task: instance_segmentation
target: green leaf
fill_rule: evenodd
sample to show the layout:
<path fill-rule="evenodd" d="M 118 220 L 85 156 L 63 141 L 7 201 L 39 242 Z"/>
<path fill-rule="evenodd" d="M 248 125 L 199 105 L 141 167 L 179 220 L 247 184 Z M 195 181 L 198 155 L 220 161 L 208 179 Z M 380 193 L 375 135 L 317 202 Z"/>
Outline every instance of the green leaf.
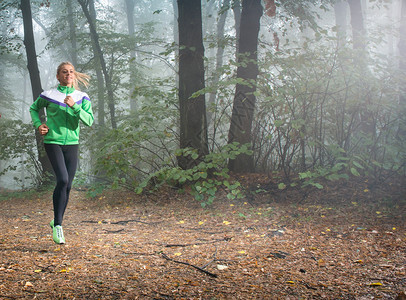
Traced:
<path fill-rule="evenodd" d="M 352 167 L 351 166 L 350 170 L 353 175 L 359 177 L 360 175 L 360 174 L 357 170 L 356 168 Z"/>
<path fill-rule="evenodd" d="M 282 190 L 286 188 L 286 184 L 284 183 L 279 183 L 278 185 L 278 189 Z"/>

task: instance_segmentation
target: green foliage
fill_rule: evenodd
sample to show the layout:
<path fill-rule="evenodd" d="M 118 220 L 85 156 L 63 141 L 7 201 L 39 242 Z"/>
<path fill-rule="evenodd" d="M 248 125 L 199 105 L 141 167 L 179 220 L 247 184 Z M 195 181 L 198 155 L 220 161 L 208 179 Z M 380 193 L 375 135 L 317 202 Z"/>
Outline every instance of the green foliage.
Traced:
<path fill-rule="evenodd" d="M 405 103 L 397 100 L 399 96 L 397 91 L 404 79 L 391 67 L 391 63 L 382 59 L 378 60 L 371 56 L 364 55 L 365 64 L 354 63 L 359 57 L 349 48 L 330 47 L 338 42 L 326 36 L 325 46 L 319 45 L 317 49 L 312 48 L 312 44 L 306 42 L 299 52 L 295 47 L 276 54 L 271 52 L 260 65 L 262 69 L 257 87 L 258 112 L 253 149 L 257 161 L 265 162 L 261 166 L 268 168 L 263 170 L 283 171 L 286 182 L 292 182 L 297 173 L 305 183 L 322 189 L 321 180 L 329 180 L 348 179 L 352 176 L 369 176 L 381 181 L 389 173 L 405 171 L 404 163 L 406 142 L 400 133 L 405 131 Z M 374 71 L 365 68 L 366 64 L 374 66 Z"/>
<path fill-rule="evenodd" d="M 33 180 L 37 186 L 40 182 L 41 169 L 37 160 L 37 155 L 36 146 L 33 134 L 34 130 L 31 124 L 25 124 L 19 120 L 10 120 L 2 117 L 0 120 L 0 161 L 7 163 L 2 165 L 3 167 L 0 171 L 0 176 L 12 171 L 18 171 L 24 168 L 25 172 L 25 178 L 17 177 L 13 177 L 17 184 L 21 186 L 24 180 Z"/>
<path fill-rule="evenodd" d="M 97 128 L 89 138 L 90 149 L 94 161 L 96 177 L 109 180 L 113 187 L 123 186 L 127 188 L 132 189 L 147 176 L 165 166 L 176 167 L 176 161 L 173 156 L 177 143 L 177 135 L 175 127 L 176 114 L 176 110 L 173 106 L 174 96 L 174 90 L 168 90 L 165 95 L 162 89 L 151 87 L 159 87 L 165 84 L 165 80 L 154 83 L 148 88 L 138 86 L 134 87 L 134 93 L 141 97 L 148 99 L 148 103 L 139 103 L 139 107 L 136 114 L 131 114 L 121 122 L 117 129 Z"/>
<path fill-rule="evenodd" d="M 239 182 L 230 182 L 229 171 L 227 167 L 227 163 L 229 159 L 233 159 L 240 154 L 252 154 L 247 145 L 238 146 L 238 142 L 224 146 L 219 152 L 207 154 L 197 165 L 192 168 L 184 170 L 178 167 L 167 168 L 163 168 L 149 176 L 136 188 L 136 192 L 140 193 L 147 189 L 156 189 L 165 184 L 174 187 L 182 187 L 186 184 L 190 184 L 191 188 L 191 195 L 205 207 L 213 203 L 220 188 L 226 190 L 228 199 L 242 198 L 244 196 Z M 196 150 L 188 148 L 186 149 L 179 149 L 176 153 L 177 156 L 190 156 L 194 159 L 198 159 L 198 154 Z"/>

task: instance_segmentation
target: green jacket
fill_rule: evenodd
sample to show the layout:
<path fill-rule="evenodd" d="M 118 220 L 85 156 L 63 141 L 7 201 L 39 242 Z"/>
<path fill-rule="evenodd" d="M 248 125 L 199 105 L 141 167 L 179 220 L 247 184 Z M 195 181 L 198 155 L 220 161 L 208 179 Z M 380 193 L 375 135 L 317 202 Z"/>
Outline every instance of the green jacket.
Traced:
<path fill-rule="evenodd" d="M 49 144 L 70 145 L 79 144 L 79 134 L 80 130 L 79 121 L 80 119 L 86 126 L 91 126 L 94 120 L 91 104 L 89 97 L 86 93 L 76 90 L 72 87 L 59 86 L 55 89 L 44 91 L 30 107 L 30 113 L 34 127 L 37 129 L 42 123 L 39 117 L 39 110 L 45 107 L 47 118 L 46 124 L 49 128 L 48 132 L 44 137 L 44 143 Z M 75 103 L 72 107 L 67 106 L 64 102 L 64 100 L 68 94 L 74 99 Z"/>

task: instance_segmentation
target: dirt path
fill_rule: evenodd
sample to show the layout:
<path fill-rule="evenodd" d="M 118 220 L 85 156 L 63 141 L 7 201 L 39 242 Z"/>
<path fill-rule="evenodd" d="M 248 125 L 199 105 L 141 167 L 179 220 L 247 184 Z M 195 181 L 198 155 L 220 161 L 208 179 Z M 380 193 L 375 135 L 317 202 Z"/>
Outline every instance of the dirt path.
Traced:
<path fill-rule="evenodd" d="M 48 223 L 52 217 L 49 192 L 35 196 L 0 200 L 0 299 L 268 299 L 317 299 L 321 298 L 366 299 L 377 298 L 394 299 L 406 291 L 406 256 L 405 205 L 400 201 L 372 202 L 366 195 L 368 191 L 347 191 L 348 197 L 331 190 L 320 194 L 315 194 L 297 204 L 293 201 L 276 201 L 275 196 L 265 193 L 254 199 L 237 201 L 219 200 L 208 210 L 204 210 L 188 196 L 168 193 L 141 198 L 132 194 L 114 191 L 93 199 L 86 198 L 84 192 L 74 191 L 65 217 L 64 228 L 67 244 L 60 246 L 53 243 Z"/>

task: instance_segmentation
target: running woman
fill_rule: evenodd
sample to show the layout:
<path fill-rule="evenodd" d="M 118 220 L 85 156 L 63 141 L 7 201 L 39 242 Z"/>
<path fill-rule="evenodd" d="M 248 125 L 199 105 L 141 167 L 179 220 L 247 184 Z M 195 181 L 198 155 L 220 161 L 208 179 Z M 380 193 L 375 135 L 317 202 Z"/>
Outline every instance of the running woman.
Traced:
<path fill-rule="evenodd" d="M 59 82 L 57 88 L 42 92 L 36 100 L 30 107 L 30 112 L 32 120 L 34 126 L 44 138 L 44 147 L 52 166 L 56 176 L 56 186 L 53 193 L 53 202 L 54 218 L 49 224 L 53 231 L 53 239 L 56 244 L 64 244 L 65 242 L 62 225 L 63 218 L 68 202 L 70 193 L 78 162 L 78 151 L 79 141 L 80 121 L 87 126 L 91 126 L 94 120 L 91 104 L 89 97 L 86 93 L 80 91 L 77 84 L 81 83 L 87 88 L 90 77 L 87 75 L 76 71 L 73 65 L 69 62 L 63 62 L 58 66 L 56 77 Z M 47 121 L 43 125 L 39 117 L 39 109 L 46 108 Z"/>

